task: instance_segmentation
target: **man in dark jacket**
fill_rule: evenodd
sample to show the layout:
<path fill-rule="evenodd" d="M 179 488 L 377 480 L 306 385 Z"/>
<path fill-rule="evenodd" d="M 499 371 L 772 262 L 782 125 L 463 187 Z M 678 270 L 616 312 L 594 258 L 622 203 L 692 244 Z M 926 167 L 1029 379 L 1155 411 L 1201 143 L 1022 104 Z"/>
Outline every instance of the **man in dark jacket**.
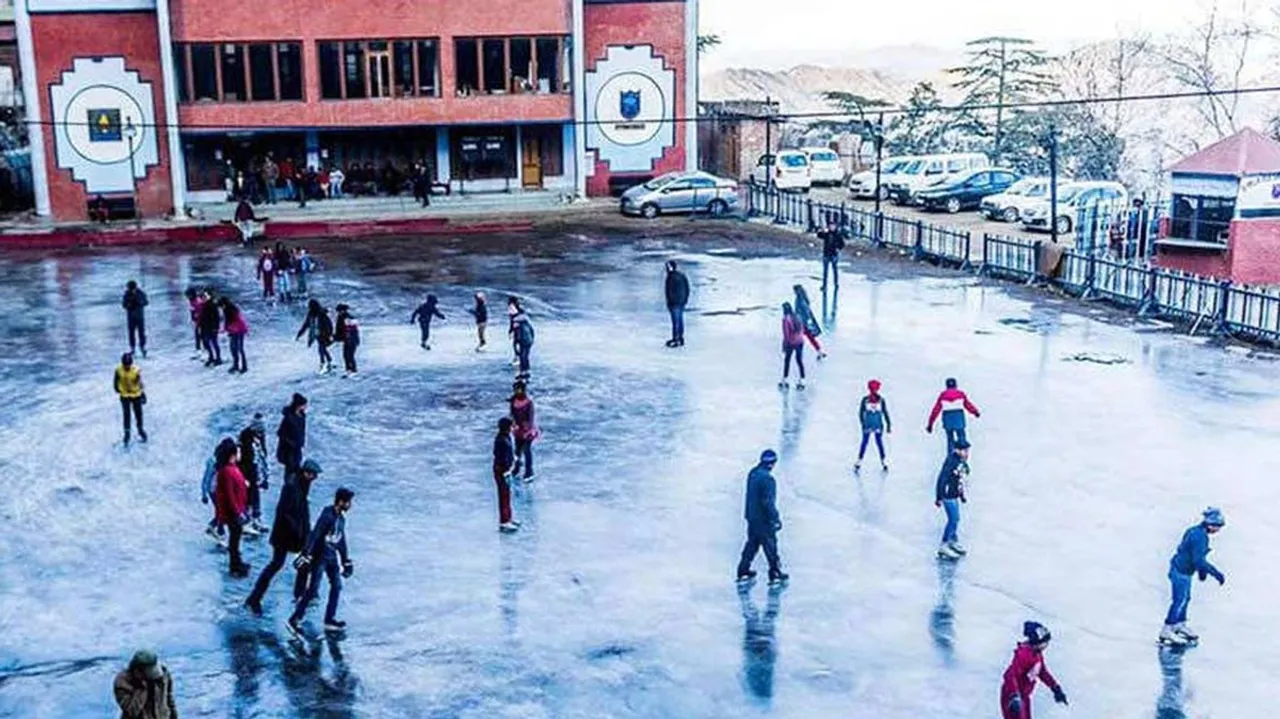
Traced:
<path fill-rule="evenodd" d="M 516 532 L 521 524 L 514 519 L 512 514 L 510 484 L 514 466 L 515 456 L 512 434 L 514 421 L 508 417 L 501 417 L 498 422 L 498 431 L 493 442 L 493 474 L 498 495 L 499 519 L 499 530 L 505 533 Z"/>
<path fill-rule="evenodd" d="M 1172 601 L 1159 637 L 1161 643 L 1174 646 L 1181 646 L 1198 640 L 1198 635 L 1186 625 L 1186 616 L 1189 605 L 1193 574 L 1203 581 L 1210 575 L 1221 585 L 1225 583 L 1225 575 L 1207 560 L 1211 535 L 1216 534 L 1225 524 L 1223 513 L 1218 508 L 1210 507 L 1203 512 L 1201 522 L 1185 531 L 1174 556 L 1171 560 L 1168 576 L 1172 587 Z"/>
<path fill-rule="evenodd" d="M 277 431 L 277 461 L 284 466 L 284 475 L 287 479 L 289 475 L 297 471 L 302 462 L 306 438 L 306 413 L 309 401 L 302 395 L 296 392 L 292 397 L 290 404 L 282 409 L 282 418 Z"/>
<path fill-rule="evenodd" d="M 219 305 L 210 294 L 205 292 L 205 301 L 201 307 L 197 323 L 202 342 L 207 354 L 205 366 L 214 366 L 222 364 L 219 339 L 219 331 L 222 321 L 219 309 Z"/>
<path fill-rule="evenodd" d="M 737 581 L 742 582 L 749 581 L 757 575 L 750 567 L 757 553 L 763 548 L 769 567 L 769 580 L 771 584 L 785 582 L 790 576 L 781 571 L 777 547 L 777 533 L 782 526 L 776 506 L 776 482 L 771 472 L 777 461 L 777 454 L 772 450 L 765 450 L 761 455 L 759 464 L 748 473 L 745 503 L 745 515 L 748 525 L 748 535 L 737 570 Z"/>
<path fill-rule="evenodd" d="M 167 668 L 160 663 L 155 653 L 147 650 L 140 650 L 134 654 L 127 669 L 115 677 L 113 688 L 114 697 L 121 711 L 121 719 L 179 719 L 174 699 L 172 678 Z"/>
<path fill-rule="evenodd" d="M 286 478 L 276 508 L 274 521 L 269 540 L 273 550 L 272 558 L 260 575 L 251 593 L 244 604 L 256 616 L 262 616 L 261 602 L 273 578 L 283 566 L 288 554 L 302 552 L 306 546 L 310 529 L 309 492 L 312 484 L 322 471 L 321 465 L 313 459 L 308 459 L 300 465 L 300 471 Z M 298 571 L 294 581 L 293 598 L 295 602 L 305 594 L 311 572 Z"/>
<path fill-rule="evenodd" d="M 308 606 L 318 595 L 320 576 L 322 572 L 326 575 L 330 589 L 324 617 L 324 630 L 338 632 L 345 629 L 346 623 L 335 618 L 342 587 L 342 578 L 353 575 L 354 567 L 348 553 L 345 529 L 345 516 L 353 504 L 354 492 L 347 488 L 341 487 L 336 490 L 333 504 L 325 507 L 310 534 L 303 551 L 294 562 L 296 569 L 310 573 L 309 583 L 305 593 L 297 602 L 293 613 L 287 622 L 288 630 L 296 636 L 302 636 L 299 624 L 305 615 Z"/>
<path fill-rule="evenodd" d="M 838 271 L 839 252 L 846 246 L 845 231 L 834 222 L 828 222 L 827 226 L 818 232 L 818 237 L 823 241 L 823 269 L 822 290 L 827 290 L 827 283 L 828 267 L 831 271 L 835 288 L 839 286 Z"/>
<path fill-rule="evenodd" d="M 146 358 L 147 354 L 146 345 L 145 316 L 144 309 L 148 304 L 148 299 L 146 294 L 137 284 L 135 280 L 128 280 L 122 299 L 122 306 L 126 312 L 128 339 L 131 353 L 141 349 L 141 357 Z"/>
<path fill-rule="evenodd" d="M 433 294 L 428 294 L 424 303 L 418 306 L 411 315 L 410 322 L 412 323 L 416 321 L 420 329 L 420 345 L 423 349 L 430 350 L 430 332 L 432 319 L 437 318 L 445 321 L 445 316 L 438 310 L 438 298 Z"/>
<path fill-rule="evenodd" d="M 964 480 L 970 474 L 967 462 L 970 445 L 963 439 L 959 439 L 955 444 L 944 462 L 935 484 L 935 506 L 944 509 L 947 518 L 937 556 L 946 559 L 956 559 L 965 554 L 966 550 L 958 541 L 958 526 L 960 519 L 960 503 L 966 502 Z"/>
<path fill-rule="evenodd" d="M 666 304 L 671 317 L 672 337 L 666 344 L 667 347 L 684 346 L 684 322 L 683 317 L 690 295 L 690 287 L 689 282 L 685 274 L 677 270 L 676 262 L 673 260 L 666 263 L 665 294 Z"/>

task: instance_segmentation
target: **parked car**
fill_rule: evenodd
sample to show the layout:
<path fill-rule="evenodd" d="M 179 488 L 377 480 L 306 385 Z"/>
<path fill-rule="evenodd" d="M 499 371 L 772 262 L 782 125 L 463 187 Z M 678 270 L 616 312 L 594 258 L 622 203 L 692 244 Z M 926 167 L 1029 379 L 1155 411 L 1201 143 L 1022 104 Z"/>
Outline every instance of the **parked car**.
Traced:
<path fill-rule="evenodd" d="M 1057 206 L 1057 217 L 1053 219 L 1058 235 L 1069 234 L 1075 229 L 1080 218 L 1104 216 L 1124 211 L 1128 204 L 1127 191 L 1120 183 L 1106 181 L 1073 182 L 1065 186 L 1060 185 Z M 1022 224 L 1025 229 L 1047 231 L 1051 229 L 1050 220 L 1051 208 L 1049 199 L 1044 199 L 1022 212 Z"/>
<path fill-rule="evenodd" d="M 654 218 L 661 214 L 704 212 L 713 216 L 723 216 L 738 208 L 738 186 L 735 181 L 719 177 L 703 172 L 671 172 L 629 189 L 621 196 L 620 209 L 623 214 Z"/>
<path fill-rule="evenodd" d="M 823 147 L 810 147 L 801 149 L 806 155 L 809 163 L 811 186 L 826 185 L 836 186 L 840 185 L 844 178 L 844 170 L 841 165 L 839 155 L 833 150 Z"/>
<path fill-rule="evenodd" d="M 856 199 L 874 199 L 876 195 L 877 182 L 876 171 L 872 169 L 853 174 L 848 181 L 848 185 L 851 196 Z M 888 186 L 886 180 L 914 160 L 919 158 L 909 156 L 886 158 L 881 160 L 880 185 L 880 200 L 888 199 Z"/>
<path fill-rule="evenodd" d="M 985 197 L 1005 191 L 1020 178 L 1013 170 L 1000 168 L 967 171 L 922 189 L 915 196 L 917 203 L 927 210 L 943 210 L 953 214 L 965 209 L 978 208 Z"/>
<path fill-rule="evenodd" d="M 809 163 L 806 153 L 796 150 L 783 150 L 773 154 L 768 154 L 760 157 L 750 176 L 752 181 L 765 186 L 771 182 L 780 190 L 796 190 L 808 193 L 812 184 L 809 173 Z M 777 161 L 775 166 L 775 156 Z"/>
<path fill-rule="evenodd" d="M 980 208 L 981 214 L 990 220 L 1014 223 L 1019 221 L 1025 209 L 1049 197 L 1050 182 L 1048 178 L 1037 177 L 1033 178 L 1023 178 L 1001 193 L 989 196 L 983 199 Z M 1065 186 L 1066 182 L 1059 180 L 1059 187 Z"/>
<path fill-rule="evenodd" d="M 966 171 L 987 168 L 990 162 L 986 155 L 979 153 L 955 153 L 923 156 L 901 170 L 889 184 L 888 196 L 898 205 L 916 204 L 915 194 L 926 187 Z"/>

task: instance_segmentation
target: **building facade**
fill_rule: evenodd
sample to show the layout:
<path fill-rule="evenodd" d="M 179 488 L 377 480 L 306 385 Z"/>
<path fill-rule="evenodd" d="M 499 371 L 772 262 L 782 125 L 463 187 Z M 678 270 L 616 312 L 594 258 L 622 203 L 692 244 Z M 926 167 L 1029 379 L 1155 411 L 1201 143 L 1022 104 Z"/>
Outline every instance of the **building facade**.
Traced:
<path fill-rule="evenodd" d="M 437 184 L 456 192 L 550 191 L 599 196 L 661 173 L 696 167 L 696 122 L 685 122 L 695 105 L 697 0 L 496 0 L 481 4 L 425 0 L 276 0 L 270 3 L 229 3 L 222 0 L 19 0 L 15 16 L 25 96 L 40 99 L 27 121 L 42 140 L 31 148 L 38 213 L 60 220 L 84 219 L 95 197 L 134 204 L 146 218 L 182 212 L 189 203 L 225 200 L 228 178 L 255 171 L 268 156 L 278 164 L 397 178 L 422 164 Z"/>

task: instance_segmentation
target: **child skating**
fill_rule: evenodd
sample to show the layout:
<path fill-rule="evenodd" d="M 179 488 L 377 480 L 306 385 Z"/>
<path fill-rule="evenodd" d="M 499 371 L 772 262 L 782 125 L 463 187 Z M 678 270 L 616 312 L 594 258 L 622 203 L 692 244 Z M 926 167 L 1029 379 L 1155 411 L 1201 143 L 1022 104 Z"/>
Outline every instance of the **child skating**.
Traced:
<path fill-rule="evenodd" d="M 873 379 L 868 382 L 868 394 L 861 399 L 859 409 L 859 420 L 862 432 L 862 436 L 857 461 L 854 467 L 855 472 L 860 470 L 870 439 L 874 437 L 883 471 L 889 470 L 882 435 L 891 433 L 891 420 L 885 399 L 880 393 L 881 384 L 879 380 Z"/>
<path fill-rule="evenodd" d="M 782 334 L 782 349 L 784 353 L 784 371 L 782 379 L 779 384 L 779 389 L 789 389 L 789 377 L 792 358 L 794 356 L 799 375 L 796 385 L 797 390 L 804 390 L 805 369 L 803 362 L 804 332 L 803 325 L 793 310 L 790 303 L 783 303 Z"/>
<path fill-rule="evenodd" d="M 486 330 L 488 315 L 486 295 L 478 290 L 475 294 L 475 303 L 474 308 L 470 310 L 475 320 L 478 340 L 478 344 L 476 348 L 476 352 L 482 352 L 486 344 Z"/>
<path fill-rule="evenodd" d="M 411 323 L 416 322 L 420 329 L 420 347 L 425 350 L 431 350 L 430 339 L 431 321 L 436 318 L 445 321 L 445 316 L 438 310 L 438 298 L 433 294 L 428 294 L 424 302 L 415 309 L 410 318 Z"/>

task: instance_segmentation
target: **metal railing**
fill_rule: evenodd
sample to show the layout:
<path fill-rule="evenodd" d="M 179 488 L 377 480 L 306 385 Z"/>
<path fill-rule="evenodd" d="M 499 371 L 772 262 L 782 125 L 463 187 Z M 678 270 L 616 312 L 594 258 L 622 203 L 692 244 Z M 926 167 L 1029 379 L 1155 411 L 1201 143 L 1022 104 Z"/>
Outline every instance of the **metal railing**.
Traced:
<path fill-rule="evenodd" d="M 1192 332 L 1203 331 L 1280 345 L 1280 290 L 1235 286 L 1232 282 L 1149 265 L 1142 257 L 1128 254 L 1108 255 L 1108 244 L 1078 247 L 1064 252 L 1052 277 L 1041 274 L 1045 242 L 1021 240 L 985 233 L 976 243 L 968 231 L 871 212 L 843 204 L 824 203 L 796 194 L 748 183 L 744 192 L 746 215 L 815 231 L 833 225 L 846 233 L 848 237 L 882 247 L 910 250 L 914 259 L 975 269 L 978 273 L 1023 282 L 1047 281 L 1082 299 L 1099 299 L 1147 316 L 1169 318 L 1189 325 Z M 1156 213 L 1136 215 L 1126 225 L 1145 231 L 1155 221 Z M 1091 230 L 1118 227 L 1123 217 L 1115 218 L 1117 225 L 1099 223 Z M 1124 243 L 1133 242 L 1127 230 Z"/>

